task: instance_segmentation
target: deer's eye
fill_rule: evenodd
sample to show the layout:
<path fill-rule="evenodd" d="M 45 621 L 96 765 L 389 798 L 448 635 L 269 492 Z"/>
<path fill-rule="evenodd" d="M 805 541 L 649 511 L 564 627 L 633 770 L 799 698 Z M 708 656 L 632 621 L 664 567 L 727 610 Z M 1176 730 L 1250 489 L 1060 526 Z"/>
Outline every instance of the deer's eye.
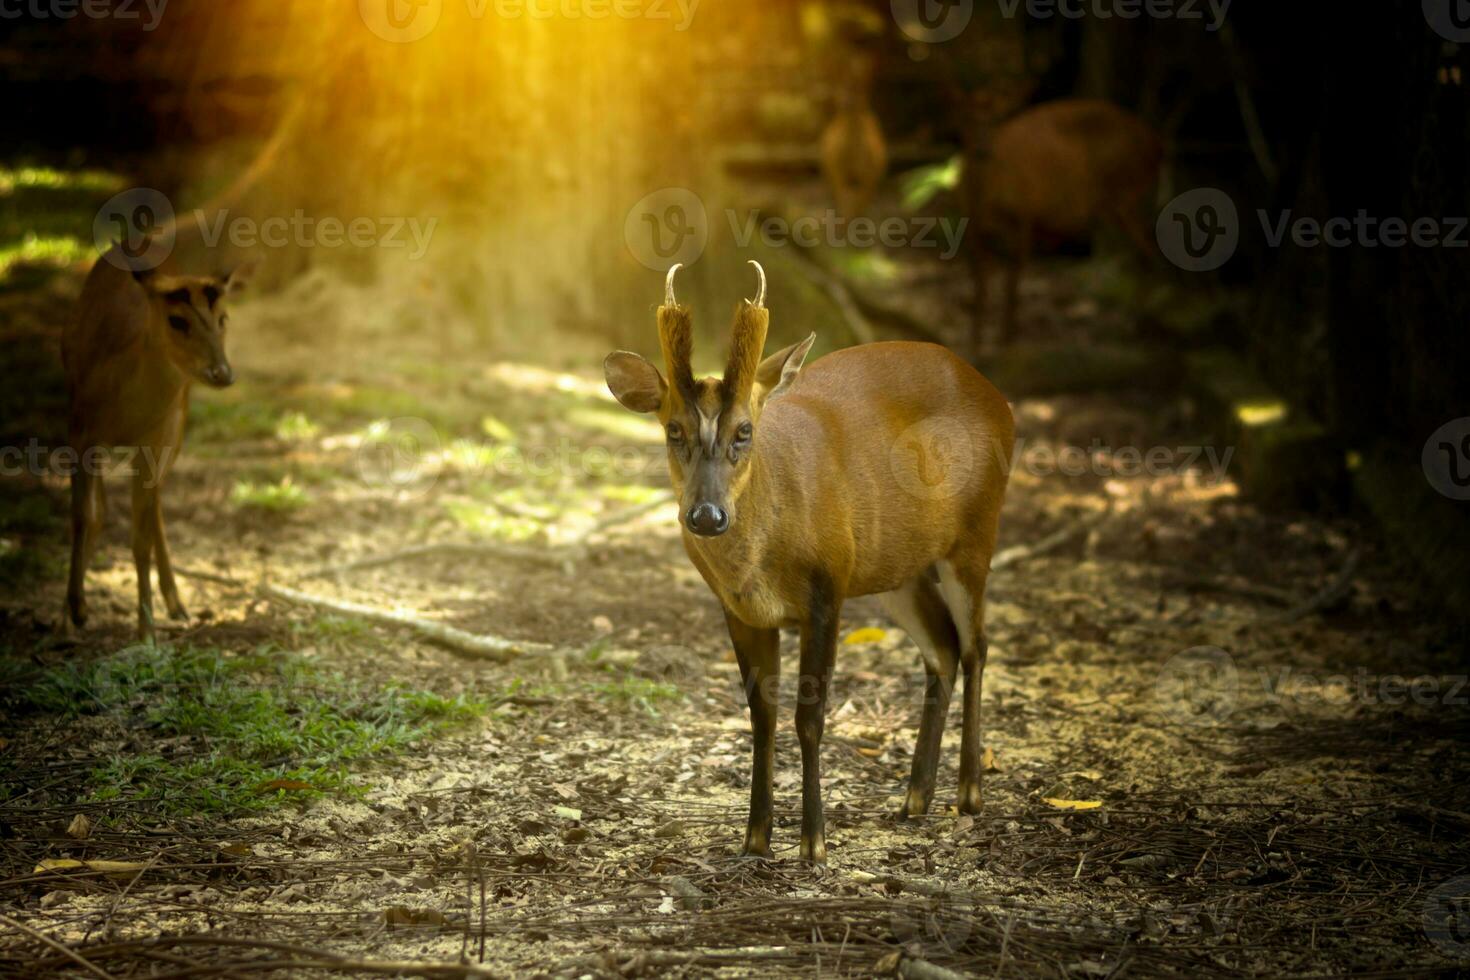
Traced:
<path fill-rule="evenodd" d="M 753 436 L 753 425 L 749 422 L 745 422 L 738 428 L 736 436 L 736 442 L 742 444 L 750 442 Z"/>
<path fill-rule="evenodd" d="M 184 335 L 188 335 L 191 327 L 185 318 L 177 316 L 169 316 L 169 324 L 172 329 Z"/>
<path fill-rule="evenodd" d="M 672 422 L 666 426 L 666 432 L 669 442 L 674 443 L 682 443 L 684 439 L 684 433 L 682 428 L 678 423 Z"/>

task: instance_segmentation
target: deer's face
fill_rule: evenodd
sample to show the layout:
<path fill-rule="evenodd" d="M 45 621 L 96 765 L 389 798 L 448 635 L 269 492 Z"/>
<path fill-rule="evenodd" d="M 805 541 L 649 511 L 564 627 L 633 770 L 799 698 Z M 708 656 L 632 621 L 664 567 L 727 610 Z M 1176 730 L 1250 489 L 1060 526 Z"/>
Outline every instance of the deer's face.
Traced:
<path fill-rule="evenodd" d="M 238 272 L 220 277 L 186 277 L 141 273 L 135 277 L 147 294 L 152 308 L 152 321 L 171 362 L 186 376 L 215 388 L 229 387 L 234 381 L 234 373 L 226 352 L 226 341 L 229 325 L 227 298 L 243 283 L 243 272 Z"/>
<path fill-rule="evenodd" d="M 749 484 L 760 415 L 769 399 L 787 390 L 795 381 L 815 335 L 762 361 L 761 357 L 770 317 L 764 306 L 765 280 L 763 271 L 757 300 L 744 302 L 736 311 L 729 361 L 723 378 L 694 379 L 691 367 L 692 319 L 688 309 L 675 303 L 672 286 L 678 265 L 670 272 L 665 306 L 659 310 L 659 333 L 671 382 L 651 363 L 637 354 L 620 351 L 608 356 L 604 366 L 609 390 L 629 410 L 656 415 L 663 425 L 672 482 L 680 498 L 681 521 L 687 532 L 706 539 L 723 535 L 736 523 L 740 498 Z"/>

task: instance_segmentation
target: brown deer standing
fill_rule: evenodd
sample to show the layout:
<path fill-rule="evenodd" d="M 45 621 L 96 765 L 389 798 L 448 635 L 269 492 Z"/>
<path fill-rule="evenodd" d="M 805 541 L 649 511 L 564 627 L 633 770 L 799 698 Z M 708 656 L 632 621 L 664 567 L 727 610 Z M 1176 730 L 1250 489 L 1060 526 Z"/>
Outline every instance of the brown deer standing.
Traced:
<path fill-rule="evenodd" d="M 870 97 L 872 69 L 868 61 L 857 61 L 852 69 L 850 84 L 838 93 L 837 112 L 823 133 L 821 143 L 822 170 L 831 191 L 838 216 L 844 222 L 863 215 L 871 203 L 887 170 L 888 154 L 880 123 L 871 108 Z"/>
<path fill-rule="evenodd" d="M 801 858 L 820 863 L 826 859 L 819 754 L 842 605 L 847 598 L 874 594 L 923 651 L 928 683 L 903 816 L 923 815 L 932 801 L 942 731 L 959 666 L 965 674 L 958 807 L 971 814 L 981 807 L 981 680 L 986 658 L 984 596 L 1014 441 L 1013 419 L 1006 400 L 980 373 L 942 346 L 916 343 L 878 343 L 839 351 L 803 367 L 815 336 L 762 359 L 769 321 L 763 270 L 759 293 L 736 309 L 730 358 L 723 377 L 696 380 L 691 370 L 692 316 L 674 297 L 674 266 L 657 320 L 667 377 L 636 353 L 614 352 L 604 363 L 608 387 L 627 409 L 656 415 L 665 429 L 671 479 L 678 494 L 685 550 L 723 607 L 747 693 L 754 742 L 751 805 L 743 854 L 769 856 L 772 824 L 772 782 L 779 674 L 779 628 L 798 627 L 801 635 L 796 727 L 803 758 Z"/>
<path fill-rule="evenodd" d="M 1038 237 L 1067 241 L 1085 241 L 1099 226 L 1116 225 L 1143 255 L 1151 254 L 1154 242 L 1143 216 L 1159 177 L 1163 156 L 1162 142 L 1153 129 L 1129 111 L 1103 100 L 1071 99 L 1045 103 L 1017 114 L 986 137 L 982 126 L 973 128 L 966 156 L 966 195 L 977 238 L 971 251 L 975 289 L 972 341 L 978 349 L 987 312 L 984 249 L 977 237 L 982 233 L 998 233 L 1008 238 L 1013 254 L 1006 273 L 1001 339 L 1004 344 L 1014 340 L 1019 306 L 1019 283 Z"/>
<path fill-rule="evenodd" d="M 137 576 L 139 638 L 151 639 L 154 632 L 149 560 L 157 559 L 160 587 L 171 618 L 187 619 L 174 578 L 161 507 L 162 485 L 181 447 L 191 384 L 196 381 L 219 389 L 233 384 L 234 374 L 225 352 L 227 295 L 244 281 L 244 271 L 216 278 L 172 276 L 152 271 L 128 271 L 129 259 L 118 245 L 95 264 L 84 286 L 78 316 L 64 329 L 62 349 L 70 401 L 68 442 L 81 461 L 72 474 L 72 543 L 70 575 L 62 628 L 82 627 L 88 619 L 83 581 L 105 519 L 105 494 L 99 461 L 104 450 L 125 449 L 132 458 L 132 549 Z"/>

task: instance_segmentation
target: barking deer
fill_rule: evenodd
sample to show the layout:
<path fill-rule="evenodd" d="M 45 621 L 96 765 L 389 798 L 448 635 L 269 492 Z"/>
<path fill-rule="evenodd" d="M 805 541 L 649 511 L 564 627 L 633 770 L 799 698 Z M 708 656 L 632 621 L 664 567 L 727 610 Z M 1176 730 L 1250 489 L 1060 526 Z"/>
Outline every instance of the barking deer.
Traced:
<path fill-rule="evenodd" d="M 940 345 L 880 342 L 832 353 L 805 366 L 815 335 L 762 359 L 769 322 L 765 273 L 753 262 L 761 280 L 757 296 L 736 308 L 729 360 L 723 377 L 696 379 L 691 368 L 692 314 L 674 298 L 675 265 L 656 319 L 665 372 L 635 353 L 616 351 L 604 362 L 607 385 L 621 404 L 634 412 L 654 414 L 664 426 L 671 479 L 679 497 L 684 549 L 721 604 L 744 681 L 753 735 L 753 778 L 744 855 L 770 856 L 772 823 L 772 776 L 780 669 L 779 629 L 800 630 L 797 730 L 803 766 L 800 858 L 821 864 L 826 858 L 820 769 L 820 747 L 843 602 L 873 594 L 922 651 L 928 681 L 903 817 L 925 814 L 933 796 L 942 732 L 958 670 L 964 674 L 958 809 L 971 814 L 981 807 L 981 686 L 985 662 L 984 595 L 1014 440 L 1013 416 L 1004 397 L 970 365 Z"/>
<path fill-rule="evenodd" d="M 62 350 L 69 393 L 69 443 L 81 461 L 72 474 L 72 541 L 70 574 L 62 628 L 82 627 L 88 618 L 83 581 L 105 519 L 105 493 L 99 461 L 106 450 L 126 449 L 132 460 L 132 550 L 137 576 L 139 638 L 150 639 L 154 632 L 150 563 L 157 560 L 160 587 L 171 618 L 188 618 L 175 582 L 162 513 L 161 486 L 180 450 L 193 382 L 224 389 L 235 381 L 225 350 L 228 295 L 245 281 L 246 270 L 216 278 L 166 275 L 153 271 L 135 271 L 119 246 L 97 261 L 84 286 L 78 316 L 64 329 Z"/>
<path fill-rule="evenodd" d="M 1163 157 L 1163 141 L 1142 119 L 1120 107 L 1102 100 L 1068 98 L 1029 108 L 999 126 L 986 139 L 976 131 L 967 152 L 966 179 L 970 210 L 979 230 L 1006 235 L 1013 253 L 1006 271 L 1002 342 L 1014 341 L 1019 309 L 1019 282 L 1038 237 L 1067 242 L 1083 241 L 1100 226 L 1116 225 L 1143 256 L 1152 255 L 1156 245 L 1143 216 L 1159 178 Z M 978 241 L 972 251 L 976 294 L 972 340 L 977 347 L 986 313 L 984 250 Z"/>

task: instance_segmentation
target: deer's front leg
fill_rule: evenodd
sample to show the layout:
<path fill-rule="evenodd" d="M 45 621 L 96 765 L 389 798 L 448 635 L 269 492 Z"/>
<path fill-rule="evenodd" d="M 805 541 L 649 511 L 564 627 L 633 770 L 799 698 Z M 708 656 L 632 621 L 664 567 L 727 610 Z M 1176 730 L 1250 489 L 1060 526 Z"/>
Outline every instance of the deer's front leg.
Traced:
<path fill-rule="evenodd" d="M 753 739 L 752 780 L 748 828 L 742 856 L 771 857 L 774 749 L 779 695 L 779 631 L 775 629 L 759 629 L 746 625 L 726 609 L 725 617 L 741 672 L 750 716 Z"/>
<path fill-rule="evenodd" d="M 824 728 L 827 694 L 834 663 L 841 602 L 828 578 L 820 576 L 813 581 L 810 609 L 801 630 L 800 675 L 798 681 L 797 731 L 803 763 L 802 824 L 800 855 L 803 860 L 818 864 L 826 864 L 826 850 L 820 772 L 820 746 Z"/>

